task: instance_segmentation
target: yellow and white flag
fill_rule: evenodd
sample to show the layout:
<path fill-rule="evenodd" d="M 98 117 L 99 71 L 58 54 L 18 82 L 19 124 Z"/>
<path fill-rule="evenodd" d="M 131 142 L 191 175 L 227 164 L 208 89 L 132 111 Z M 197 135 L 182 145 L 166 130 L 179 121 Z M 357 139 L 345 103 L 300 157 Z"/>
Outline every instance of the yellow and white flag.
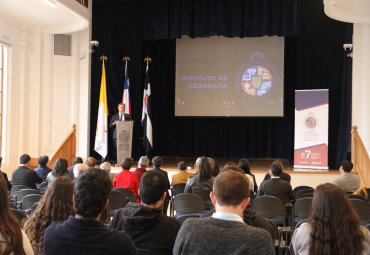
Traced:
<path fill-rule="evenodd" d="M 107 156 L 108 152 L 108 108 L 107 99 L 106 84 L 105 63 L 106 57 L 103 56 L 102 71 L 101 84 L 100 91 L 99 104 L 97 124 L 96 129 L 96 133 L 94 149 L 97 152 L 104 158 Z"/>

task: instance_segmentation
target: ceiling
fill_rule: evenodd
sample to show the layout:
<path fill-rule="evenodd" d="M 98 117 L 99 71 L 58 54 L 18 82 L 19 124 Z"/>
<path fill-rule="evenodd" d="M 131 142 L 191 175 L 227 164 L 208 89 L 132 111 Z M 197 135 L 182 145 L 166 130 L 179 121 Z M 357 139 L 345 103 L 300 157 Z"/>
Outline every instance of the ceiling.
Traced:
<path fill-rule="evenodd" d="M 370 0 L 324 0 L 324 10 L 327 16 L 337 20 L 351 23 L 370 24 Z"/>
<path fill-rule="evenodd" d="M 43 33 L 53 34 L 60 33 L 69 33 L 82 30 L 89 25 L 89 21 L 64 5 L 60 1 L 54 0 L 0 0 L 0 21 L 2 21 L 23 29 L 28 29 L 37 30 Z M 80 3 L 74 2 L 78 5 Z"/>

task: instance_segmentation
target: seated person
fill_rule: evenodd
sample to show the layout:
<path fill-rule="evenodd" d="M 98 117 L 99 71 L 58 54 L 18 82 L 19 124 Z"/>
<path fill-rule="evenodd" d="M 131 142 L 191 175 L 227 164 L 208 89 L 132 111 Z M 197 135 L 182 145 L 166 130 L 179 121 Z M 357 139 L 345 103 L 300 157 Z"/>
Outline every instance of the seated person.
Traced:
<path fill-rule="evenodd" d="M 243 158 L 241 159 L 240 159 L 238 163 L 238 167 L 242 169 L 244 171 L 250 182 L 252 188 L 251 189 L 255 194 L 258 190 L 258 186 L 256 182 L 255 175 L 251 173 L 249 162 L 247 159 Z M 253 182 L 253 185 L 252 184 Z"/>
<path fill-rule="evenodd" d="M 86 164 L 80 163 L 76 163 L 73 168 L 73 175 L 75 179 L 79 177 L 82 173 L 88 169 L 88 166 Z"/>
<path fill-rule="evenodd" d="M 271 237 L 266 230 L 249 226 L 244 223 L 242 218 L 243 212 L 250 200 L 249 182 L 245 175 L 235 171 L 224 171 L 215 178 L 211 199 L 215 207 L 216 212 L 211 217 L 198 219 L 194 218 L 187 219 L 181 227 L 176 239 L 175 245 L 173 251 L 174 255 L 187 254 L 198 255 L 229 254 L 267 254 L 271 255 L 275 254 Z"/>
<path fill-rule="evenodd" d="M 68 167 L 68 171 L 72 174 L 73 174 L 73 170 L 74 166 L 75 165 L 79 163 L 83 163 L 83 159 L 80 157 L 75 157 L 74 161 L 73 162 L 72 166 Z"/>
<path fill-rule="evenodd" d="M 284 204 L 288 203 L 290 200 L 294 200 L 294 195 L 290 183 L 280 178 L 280 174 L 282 173 L 282 165 L 280 161 L 276 161 L 271 164 L 269 171 L 271 176 L 271 178 L 262 182 L 257 193 L 257 196 L 269 195 L 277 197 L 282 200 Z"/>
<path fill-rule="evenodd" d="M 62 158 L 58 158 L 52 171 L 52 172 L 49 173 L 46 178 L 46 182 L 48 183 L 48 187 L 52 186 L 51 185 L 58 177 L 65 176 L 73 180 L 73 176 L 69 173 L 67 169 L 68 167 L 68 163 L 66 159 Z"/>
<path fill-rule="evenodd" d="M 282 180 L 285 180 L 290 183 L 291 179 L 291 176 L 287 173 L 283 172 L 283 169 L 282 171 L 279 176 Z M 265 176 L 263 181 L 267 180 L 271 178 L 271 174 L 269 173 L 268 172 Z M 280 163 L 282 165 L 282 169 L 283 167 L 283 165 L 281 161 L 277 160 L 272 163 L 272 164 L 276 163 Z"/>
<path fill-rule="evenodd" d="M 178 163 L 178 167 L 179 171 L 178 173 L 173 175 L 172 178 L 171 186 L 173 187 L 178 184 L 186 184 L 188 178 L 194 176 L 194 174 L 192 173 L 187 172 L 187 167 L 185 161 L 181 161 Z"/>
<path fill-rule="evenodd" d="M 117 211 L 110 225 L 110 228 L 124 231 L 129 235 L 135 243 L 136 247 L 140 248 L 153 249 L 161 254 L 172 254 L 172 250 L 176 237 L 178 231 L 181 225 L 178 221 L 162 214 L 162 210 L 166 195 L 167 187 L 167 181 L 164 175 L 156 171 L 149 171 L 143 175 L 140 183 L 140 187 L 139 191 L 141 199 L 141 204 L 129 202 L 126 207 Z"/>
<path fill-rule="evenodd" d="M 101 169 L 107 172 L 108 173 L 111 180 L 113 183 L 113 181 L 115 174 L 111 173 L 111 169 L 112 167 L 111 163 L 110 163 L 106 161 L 100 164 L 100 169 Z"/>
<path fill-rule="evenodd" d="M 6 173 L 1 171 L 1 169 L 0 170 L 0 176 L 1 174 L 4 178 L 7 185 L 8 191 L 10 191 L 12 186 L 8 179 L 8 177 Z M 0 168 L 1 168 L 2 158 L 0 155 Z"/>
<path fill-rule="evenodd" d="M 12 177 L 12 185 L 23 185 L 27 186 L 32 189 L 37 189 L 36 184 L 37 183 L 41 183 L 42 179 L 38 176 L 36 172 L 30 168 L 30 164 L 31 158 L 28 154 L 24 154 L 20 156 L 20 163 L 18 168 L 13 172 Z"/>
<path fill-rule="evenodd" d="M 90 168 L 94 168 L 96 165 L 97 164 L 97 160 L 93 157 L 88 157 L 85 162 L 86 165 Z"/>
<path fill-rule="evenodd" d="M 109 230 L 100 221 L 103 211 L 109 207 L 108 202 L 108 197 L 112 187 L 108 174 L 100 169 L 89 169 L 78 178 L 75 181 L 74 193 L 73 200 L 75 216 L 70 216 L 65 222 L 56 222 L 50 225 L 46 230 L 43 241 L 44 255 L 63 255 L 67 254 L 92 255 L 103 255 L 107 254 L 114 255 L 126 254 L 135 255 L 136 251 L 135 245 L 126 233 L 115 230 Z"/>
<path fill-rule="evenodd" d="M 137 176 L 139 183 L 141 179 L 141 178 L 146 172 L 146 168 L 147 168 L 149 164 L 149 160 L 148 157 L 144 156 L 142 156 L 139 160 L 138 165 L 138 169 L 137 167 L 133 173 L 133 174 Z"/>
<path fill-rule="evenodd" d="M 44 156 L 40 156 L 38 160 L 39 165 L 35 170 L 35 171 L 45 183 L 47 175 L 52 171 L 47 165 L 47 164 L 49 161 L 49 157 L 45 155 Z"/>
<path fill-rule="evenodd" d="M 130 158 L 126 158 L 122 161 L 121 168 L 122 166 L 122 171 L 117 174 L 116 175 L 113 180 L 113 188 L 125 188 L 130 190 L 135 194 L 136 198 L 136 202 L 140 202 L 138 195 L 139 183 L 138 179 L 130 170 L 133 164 L 133 160 Z"/>
<path fill-rule="evenodd" d="M 352 169 L 353 169 L 353 165 L 350 161 L 346 160 L 345 160 L 341 162 L 340 166 L 339 171 L 341 175 L 332 181 L 333 184 L 338 185 L 341 189 L 345 191 L 345 192 L 352 193 L 359 189 L 360 185 L 360 178 L 358 175 L 351 173 Z"/>
<path fill-rule="evenodd" d="M 329 183 L 320 185 L 315 189 L 312 204 L 311 214 L 308 221 L 300 225 L 295 231 L 292 238 L 292 245 L 295 255 L 322 254 L 331 254 L 342 255 L 353 254 L 366 255 L 370 254 L 370 233 L 366 228 L 360 225 L 360 219 L 344 191 L 335 185 Z"/>

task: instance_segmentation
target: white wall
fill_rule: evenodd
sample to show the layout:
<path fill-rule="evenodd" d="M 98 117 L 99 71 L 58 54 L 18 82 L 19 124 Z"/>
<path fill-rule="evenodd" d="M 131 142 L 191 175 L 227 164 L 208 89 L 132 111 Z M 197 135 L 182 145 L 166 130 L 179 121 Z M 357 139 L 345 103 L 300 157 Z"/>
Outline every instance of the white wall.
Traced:
<path fill-rule="evenodd" d="M 3 161 L 2 170 L 10 174 L 18 164 L 21 153 L 28 153 L 31 157 L 36 158 L 41 155 L 45 154 L 50 156 L 69 132 L 73 124 L 77 124 L 77 155 L 84 157 L 88 156 L 89 140 L 90 85 L 90 62 L 89 45 L 91 28 L 89 27 L 82 31 L 72 34 L 72 56 L 59 56 L 53 55 L 53 35 L 43 34 L 32 28 L 17 27 L 4 21 L 0 19 L 0 41 L 10 45 L 8 83 L 7 98 L 7 105 L 5 133 L 5 151 L 3 151 Z"/>

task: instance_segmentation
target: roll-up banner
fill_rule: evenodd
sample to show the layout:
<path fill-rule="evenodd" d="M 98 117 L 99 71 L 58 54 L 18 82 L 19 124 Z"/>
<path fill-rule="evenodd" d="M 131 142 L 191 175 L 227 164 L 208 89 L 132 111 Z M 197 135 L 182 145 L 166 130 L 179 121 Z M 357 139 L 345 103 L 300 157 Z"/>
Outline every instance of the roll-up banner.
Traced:
<path fill-rule="evenodd" d="M 329 97 L 328 99 L 329 92 L 326 88 L 319 90 L 295 90 L 295 124 L 294 147 L 294 168 L 317 169 L 328 169 L 328 131 Z"/>

